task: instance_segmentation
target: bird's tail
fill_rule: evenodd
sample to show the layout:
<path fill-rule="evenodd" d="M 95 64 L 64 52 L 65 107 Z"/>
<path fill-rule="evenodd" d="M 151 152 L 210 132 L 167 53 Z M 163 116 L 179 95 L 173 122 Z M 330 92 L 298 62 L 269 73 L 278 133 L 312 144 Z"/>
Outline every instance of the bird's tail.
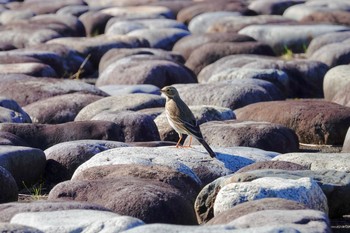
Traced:
<path fill-rule="evenodd" d="M 216 156 L 216 154 L 210 147 L 203 139 L 198 139 L 198 140 L 204 147 L 212 158 L 215 158 Z"/>

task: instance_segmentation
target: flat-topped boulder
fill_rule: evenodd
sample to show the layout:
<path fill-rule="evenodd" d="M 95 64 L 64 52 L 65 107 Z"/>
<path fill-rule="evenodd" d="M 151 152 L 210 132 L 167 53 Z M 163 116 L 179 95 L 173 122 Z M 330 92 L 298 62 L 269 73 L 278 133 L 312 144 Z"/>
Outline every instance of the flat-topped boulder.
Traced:
<path fill-rule="evenodd" d="M 326 144 L 339 145 L 343 144 L 346 132 L 350 124 L 350 108 L 339 105 L 331 102 L 320 100 L 289 100 L 285 101 L 278 101 L 257 103 L 235 110 L 235 113 L 238 120 L 243 120 L 266 121 L 281 124 L 294 130 L 298 137 L 300 142 L 310 144 Z"/>
<path fill-rule="evenodd" d="M 0 83 L 1 81 L 0 89 L 1 95 L 3 95 L 14 100 L 21 106 L 27 105 L 36 101 L 59 95 L 71 93 L 81 93 L 92 94 L 100 96 L 106 96 L 108 95 L 93 85 L 84 82 L 79 80 L 58 79 L 54 78 L 37 78 L 29 76 L 23 75 L 0 75 Z"/>

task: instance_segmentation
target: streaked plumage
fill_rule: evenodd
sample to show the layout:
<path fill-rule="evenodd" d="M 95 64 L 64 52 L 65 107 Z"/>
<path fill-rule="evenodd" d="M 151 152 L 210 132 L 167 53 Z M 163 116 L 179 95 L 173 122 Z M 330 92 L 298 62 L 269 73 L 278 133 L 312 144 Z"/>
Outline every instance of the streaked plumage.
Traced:
<path fill-rule="evenodd" d="M 211 157 L 216 157 L 216 155 L 210 147 L 204 140 L 198 124 L 193 114 L 187 105 L 183 101 L 180 97 L 178 92 L 175 87 L 170 86 L 166 86 L 160 91 L 165 94 L 167 99 L 165 107 L 167 119 L 168 119 L 169 123 L 179 135 L 179 140 L 176 146 L 177 148 L 181 140 L 183 134 L 190 135 L 190 143 L 191 145 L 192 136 L 196 138 L 204 147 L 207 151 Z"/>

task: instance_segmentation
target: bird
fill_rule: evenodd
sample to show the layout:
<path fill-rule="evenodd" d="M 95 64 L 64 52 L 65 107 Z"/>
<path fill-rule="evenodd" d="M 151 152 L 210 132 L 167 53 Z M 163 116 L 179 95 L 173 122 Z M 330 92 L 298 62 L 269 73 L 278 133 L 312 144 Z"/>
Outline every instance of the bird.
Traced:
<path fill-rule="evenodd" d="M 212 158 L 216 157 L 216 154 L 205 141 L 199 127 L 198 123 L 195 118 L 192 112 L 186 104 L 181 98 L 176 88 L 172 86 L 165 86 L 160 90 L 166 97 L 165 111 L 167 119 L 172 128 L 178 133 L 179 139 L 176 145 L 177 149 L 179 147 L 181 139 L 183 134 L 189 135 L 190 137 L 189 147 L 191 146 L 192 140 L 192 136 L 194 137 L 201 143 Z"/>

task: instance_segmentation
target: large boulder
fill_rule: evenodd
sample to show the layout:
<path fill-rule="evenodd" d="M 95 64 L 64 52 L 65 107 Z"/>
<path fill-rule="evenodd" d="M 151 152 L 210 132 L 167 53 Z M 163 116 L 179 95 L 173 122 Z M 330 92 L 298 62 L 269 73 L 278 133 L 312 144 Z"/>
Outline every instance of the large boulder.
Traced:
<path fill-rule="evenodd" d="M 30 124 L 0 123 L 0 131 L 8 132 L 14 134 L 22 139 L 32 147 L 39 148 L 44 150 L 54 145 L 62 142 L 75 140 L 86 139 L 112 140 L 117 141 L 123 141 L 124 139 L 121 130 L 119 126 L 112 122 L 106 121 L 83 121 L 79 122 L 71 122 L 60 124 L 53 125 L 47 124 Z"/>
<path fill-rule="evenodd" d="M 28 187 L 33 184 L 39 181 L 43 175 L 45 167 L 46 161 L 45 155 L 43 151 L 35 148 L 14 146 L 0 146 L 0 166 L 6 169 L 13 177 L 16 182 L 18 187 Z M 11 180 L 11 177 L 7 178 Z"/>
<path fill-rule="evenodd" d="M 85 82 L 77 80 L 58 79 L 52 78 L 37 78 L 29 76 L 23 75 L 0 75 L 0 83 L 1 81 L 0 90 L 1 94 L 16 101 L 20 106 L 24 106 L 37 101 L 43 99 L 59 95 L 71 93 L 81 93 L 92 94 L 102 96 L 107 96 L 107 94 L 103 92 L 94 86 Z"/>
<path fill-rule="evenodd" d="M 88 160 L 96 154 L 103 151 L 114 148 L 127 146 L 127 144 L 120 142 L 100 140 L 78 140 L 74 141 L 63 142 L 50 147 L 44 151 L 47 161 L 45 169 L 45 177 L 46 183 L 52 183 L 56 184 L 62 181 L 71 179 L 72 176 L 77 167 Z"/>
<path fill-rule="evenodd" d="M 18 190 L 16 182 L 11 173 L 1 166 L 0 167 L 0 186 L 2 187 L 0 191 L 0 203 L 4 203 L 18 200 Z"/>
<path fill-rule="evenodd" d="M 298 136 L 300 142 L 311 144 L 327 144 L 338 145 L 343 143 L 346 133 L 346 131 L 350 125 L 350 108 L 339 105 L 331 102 L 320 100 L 290 100 L 284 101 L 265 102 L 257 103 L 235 110 L 235 113 L 238 120 L 243 120 L 266 121 L 281 124 L 294 130 Z"/>
<path fill-rule="evenodd" d="M 102 96 L 95 95 L 91 94 L 77 93 L 67 94 L 60 95 L 37 101 L 33 103 L 26 105 L 23 109 L 29 114 L 31 119 L 33 123 L 52 124 L 56 124 L 68 122 L 73 121 L 80 110 L 89 104 L 103 98 Z"/>
<path fill-rule="evenodd" d="M 276 86 L 269 82 L 261 80 L 251 79 L 244 80 L 233 80 L 232 82 L 222 83 L 191 84 L 177 84 L 172 86 L 176 87 L 181 97 L 187 105 L 211 105 L 234 109 L 240 108 L 253 103 L 265 101 L 280 100 L 284 99 L 284 96 Z"/>
<path fill-rule="evenodd" d="M 151 55 L 134 55 L 119 59 L 106 67 L 102 72 L 96 81 L 96 86 L 101 86 L 115 84 L 151 84 L 160 88 L 177 83 L 196 83 L 197 81 L 196 77 L 193 72 L 183 65 L 176 62 L 167 60 Z"/>
<path fill-rule="evenodd" d="M 107 97 L 94 102 L 88 105 L 81 110 L 76 117 L 75 120 L 76 121 L 90 120 L 97 115 L 103 112 L 107 112 L 132 111 L 136 111 L 148 108 L 163 107 L 165 104 L 165 98 L 156 95 L 148 94 L 123 94 L 119 95 Z"/>
<path fill-rule="evenodd" d="M 70 200 L 85 201 L 99 204 L 114 211 L 114 212 L 122 215 L 126 215 L 138 218 L 147 223 L 168 223 L 189 225 L 197 223 L 191 201 L 182 195 L 181 191 L 168 184 L 158 181 L 147 179 L 128 177 L 128 180 L 123 177 L 117 177 L 112 179 L 82 180 L 67 181 L 60 183 L 51 190 L 48 199 L 51 200 Z"/>
<path fill-rule="evenodd" d="M 244 121 L 226 120 L 228 121 L 213 121 L 205 123 L 201 125 L 201 130 L 206 139 L 207 143 L 213 146 L 220 147 L 244 146 L 257 148 L 269 151 L 274 151 L 282 153 L 293 152 L 298 151 L 299 147 L 298 138 L 294 131 L 282 125 L 268 122 Z"/>

